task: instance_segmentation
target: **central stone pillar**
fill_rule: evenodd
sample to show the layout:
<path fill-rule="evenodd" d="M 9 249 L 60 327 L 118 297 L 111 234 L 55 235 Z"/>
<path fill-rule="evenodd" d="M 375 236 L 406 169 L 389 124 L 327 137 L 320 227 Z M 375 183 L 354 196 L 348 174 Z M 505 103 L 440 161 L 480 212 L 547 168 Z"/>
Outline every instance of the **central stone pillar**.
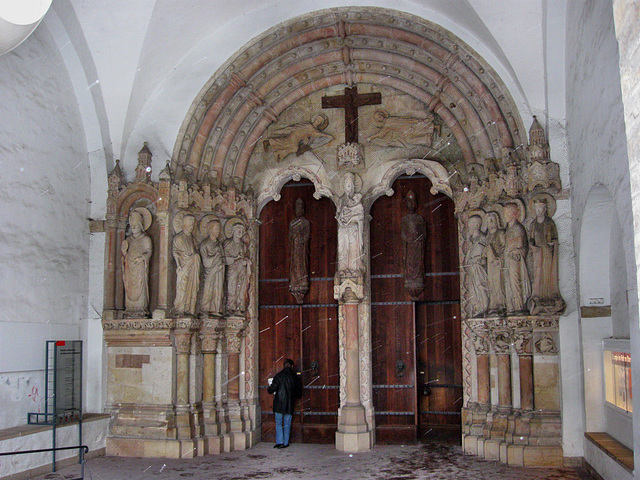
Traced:
<path fill-rule="evenodd" d="M 366 411 L 361 398 L 361 383 L 362 379 L 360 365 L 362 345 L 360 327 L 361 316 L 366 310 L 363 304 L 365 297 L 365 274 L 368 263 L 365 258 L 365 229 L 368 225 L 362 202 L 362 194 L 356 193 L 358 176 L 348 171 L 343 178 L 344 195 L 338 201 L 337 215 L 338 227 L 338 264 L 334 282 L 334 297 L 339 303 L 339 328 L 341 332 L 340 352 L 341 364 L 341 382 L 342 390 L 336 437 L 336 448 L 341 451 L 350 453 L 369 451 L 373 446 L 374 433 L 371 425 L 367 422 Z"/>

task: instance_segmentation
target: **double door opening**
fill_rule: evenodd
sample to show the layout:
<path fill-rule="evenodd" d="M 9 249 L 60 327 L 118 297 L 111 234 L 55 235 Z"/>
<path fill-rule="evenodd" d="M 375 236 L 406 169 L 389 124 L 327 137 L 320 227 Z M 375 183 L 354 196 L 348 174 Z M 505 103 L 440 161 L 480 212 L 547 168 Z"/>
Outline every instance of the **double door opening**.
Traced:
<path fill-rule="evenodd" d="M 371 332 L 373 391 L 377 443 L 400 443 L 414 441 L 459 441 L 462 400 L 462 368 L 457 228 L 452 200 L 442 194 L 430 195 L 430 181 L 424 176 L 398 178 L 393 186 L 395 193 L 392 197 L 380 197 L 371 208 L 370 238 L 372 323 Z M 338 305 L 333 296 L 333 280 L 337 255 L 337 229 L 334 206 L 328 198 L 313 199 L 314 185 L 303 180 L 299 182 L 290 182 L 282 188 L 280 201 L 267 204 L 261 212 L 259 306 L 259 386 L 262 415 L 262 440 L 273 442 L 275 437 L 272 397 L 266 390 L 268 379 L 281 369 L 284 359 L 293 358 L 304 385 L 303 397 L 298 400 L 292 426 L 292 442 L 334 443 L 337 426 L 340 391 L 338 334 Z M 410 189 L 417 195 L 417 211 L 426 222 L 425 267 L 425 288 L 414 302 L 404 287 L 402 253 L 401 220 L 408 212 L 403 202 Z M 295 202 L 300 197 L 306 206 L 305 215 L 311 226 L 309 268 L 309 289 L 300 305 L 289 291 L 289 224 L 295 217 Z"/>

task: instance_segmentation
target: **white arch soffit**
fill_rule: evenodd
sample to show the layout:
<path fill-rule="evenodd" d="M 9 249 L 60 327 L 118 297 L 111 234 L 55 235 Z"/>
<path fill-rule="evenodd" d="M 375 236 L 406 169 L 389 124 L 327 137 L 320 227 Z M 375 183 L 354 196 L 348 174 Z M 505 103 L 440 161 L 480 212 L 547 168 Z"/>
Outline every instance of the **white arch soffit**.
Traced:
<path fill-rule="evenodd" d="M 334 198 L 334 194 L 333 190 L 327 186 L 329 182 L 324 169 L 319 170 L 318 174 L 313 172 L 308 167 L 295 165 L 290 166 L 279 170 L 268 179 L 260 190 L 257 199 L 257 211 L 258 216 L 263 208 L 270 200 L 279 201 L 281 197 L 280 192 L 284 185 L 291 180 L 300 181 L 303 177 L 309 180 L 314 184 L 315 190 L 313 197 L 318 200 L 322 197 Z"/>
<path fill-rule="evenodd" d="M 391 166 L 387 167 L 385 172 L 375 186 L 371 187 L 364 196 L 367 209 L 369 209 L 376 199 L 383 195 L 392 196 L 394 193 L 392 186 L 395 180 L 402 174 L 413 175 L 416 173 L 420 173 L 427 177 L 432 183 L 430 193 L 434 195 L 438 193 L 443 193 L 453 199 L 453 193 L 449 181 L 452 176 L 443 165 L 436 161 L 423 159 L 402 159 L 394 162 Z"/>
<path fill-rule="evenodd" d="M 589 191 L 583 212 L 579 236 L 580 241 L 578 250 L 579 260 L 577 275 L 580 292 L 579 302 L 581 306 L 588 306 L 587 298 L 604 296 L 605 305 L 610 305 L 610 253 L 611 231 L 615 208 L 613 197 L 607 187 L 602 184 L 596 184 Z"/>
<path fill-rule="evenodd" d="M 355 1 L 325 0 L 319 9 L 317 2 L 309 1 L 284 0 L 266 3 L 249 12 L 239 12 L 237 16 L 197 43 L 171 71 L 157 85 L 141 86 L 136 82 L 131 97 L 133 103 L 141 102 L 138 107 L 131 107 L 128 112 L 123 135 L 123 159 L 137 159 L 137 148 L 152 135 L 145 126 L 157 123 L 157 118 L 174 119 L 165 125 L 164 131 L 152 133 L 163 141 L 176 141 L 172 148 L 168 145 L 160 145 L 158 150 L 172 152 L 176 160 L 180 146 L 176 140 L 182 137 L 178 132 L 185 128 L 184 121 L 191 117 L 201 97 L 225 66 L 248 44 L 272 28 L 306 14 L 335 7 L 379 7 L 411 14 L 433 23 L 451 32 L 465 42 L 492 67 L 511 95 L 522 119 L 530 117 L 532 111 L 525 92 L 511 64 L 500 46 L 469 2 L 465 2 L 468 8 L 451 8 L 448 2 L 429 0 L 429 6 L 405 0 L 391 1 L 387 0 Z M 174 98 L 175 91 L 194 102 L 185 106 L 182 98 Z M 183 114 L 179 115 L 176 105 L 184 106 Z M 464 10 L 464 18 L 453 18 L 458 15 Z M 258 32 L 253 37 L 245 32 Z M 140 91 L 149 87 L 153 91 Z M 451 12 L 448 17 L 443 11 Z"/>
<path fill-rule="evenodd" d="M 41 22 L 51 5 L 52 0 L 0 0 L 0 55 L 7 53 L 15 48 L 28 38 Z"/>
<path fill-rule="evenodd" d="M 95 67 L 81 29 L 72 7 L 68 2 L 56 2 L 47 15 L 43 24 L 51 34 L 65 63 L 78 104 L 84 131 L 90 172 L 91 218 L 104 218 L 106 213 L 107 193 L 107 173 L 114 165 L 114 161 L 106 112 Z M 84 57 L 78 52 L 79 48 L 85 52 Z M 75 27 L 74 32 L 69 32 Z M 78 39 L 78 35 L 83 37 Z"/>

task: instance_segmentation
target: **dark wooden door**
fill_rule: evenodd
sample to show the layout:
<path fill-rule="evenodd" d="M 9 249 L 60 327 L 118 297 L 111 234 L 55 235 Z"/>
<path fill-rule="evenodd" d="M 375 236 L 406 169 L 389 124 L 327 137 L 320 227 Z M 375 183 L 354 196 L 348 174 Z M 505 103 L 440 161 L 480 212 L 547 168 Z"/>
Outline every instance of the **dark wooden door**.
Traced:
<path fill-rule="evenodd" d="M 266 204 L 260 215 L 259 346 L 260 398 L 262 413 L 262 440 L 271 442 L 275 441 L 274 417 L 272 413 L 273 396 L 267 393 L 267 380 L 281 370 L 284 359 L 292 358 L 303 382 L 303 398 L 298 401 L 292 425 L 292 442 L 334 443 L 339 402 L 338 305 L 333 298 L 333 277 L 335 270 L 337 239 L 337 229 L 333 204 L 328 199 L 314 200 L 314 185 L 304 180 L 297 182 L 290 182 L 282 188 L 280 201 Z M 305 216 L 311 224 L 310 253 L 310 288 L 302 305 L 298 305 L 289 288 L 289 250 L 288 235 L 289 223 L 295 217 L 294 204 L 299 197 L 305 202 Z"/>
<path fill-rule="evenodd" d="M 382 197 L 376 201 L 371 210 L 372 355 L 374 392 L 373 397 L 376 414 L 376 436 L 380 443 L 400 443 L 420 438 L 429 439 L 451 429 L 459 433 L 462 402 L 461 378 L 461 340 L 460 336 L 458 243 L 453 201 L 443 194 L 433 195 L 429 192 L 432 183 L 425 177 L 417 175 L 410 177 L 401 177 L 392 185 L 395 193 L 392 197 Z M 403 201 L 410 189 L 416 194 L 418 207 L 417 211 L 427 222 L 427 235 L 425 253 L 425 289 L 415 303 L 405 290 L 402 269 L 401 218 L 408 213 Z"/>

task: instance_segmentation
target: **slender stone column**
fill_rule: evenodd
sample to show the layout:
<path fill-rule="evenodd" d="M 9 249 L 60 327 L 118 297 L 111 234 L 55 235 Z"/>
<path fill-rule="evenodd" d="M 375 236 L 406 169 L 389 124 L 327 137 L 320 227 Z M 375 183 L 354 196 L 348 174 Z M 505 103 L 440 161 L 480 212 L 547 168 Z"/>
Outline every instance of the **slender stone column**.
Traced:
<path fill-rule="evenodd" d="M 470 335 L 475 353 L 476 371 L 476 381 L 475 398 L 468 405 L 466 425 L 465 426 L 466 431 L 464 436 L 463 445 L 465 452 L 476 455 L 481 453 L 480 450 L 483 446 L 483 442 L 484 432 L 487 427 L 487 415 L 491 409 L 490 388 L 490 365 L 488 331 L 475 325 L 470 328 Z"/>
<path fill-rule="evenodd" d="M 241 364 L 240 359 L 242 340 L 245 331 L 246 321 L 244 317 L 235 316 L 227 318 L 226 323 L 225 334 L 227 345 L 226 351 L 228 367 L 227 400 L 225 424 L 228 426 L 228 437 L 230 441 L 230 448 L 234 450 L 242 450 L 248 448 L 248 436 L 245 430 L 245 422 L 243 416 L 243 408 L 240 397 L 240 383 L 244 376 L 240 368 Z"/>
<path fill-rule="evenodd" d="M 105 222 L 106 241 L 105 242 L 105 276 L 104 287 L 103 310 L 112 312 L 115 308 L 115 283 L 116 279 L 117 243 L 116 223 L 115 215 L 108 217 Z M 115 314 L 111 313 L 111 317 L 104 320 L 109 320 L 115 318 Z"/>
<path fill-rule="evenodd" d="M 169 283 L 169 263 L 172 256 L 170 250 L 170 238 L 169 215 L 170 179 L 170 170 L 168 166 L 160 173 L 159 180 L 159 197 L 157 203 L 157 220 L 159 227 L 159 247 L 158 292 L 158 302 L 153 314 L 153 318 L 165 318 L 168 307 Z"/>
<path fill-rule="evenodd" d="M 532 331 L 519 331 L 515 333 L 515 348 L 518 355 L 520 376 L 520 399 L 521 405 L 520 407 L 522 411 L 532 411 L 534 408 L 534 390 L 533 367 L 533 358 L 531 345 L 532 341 Z"/>
<path fill-rule="evenodd" d="M 124 310 L 124 288 L 122 268 L 115 268 L 115 289 L 114 293 L 115 301 L 114 305 L 116 310 Z M 115 249 L 116 262 L 121 262 L 121 246 L 125 236 L 125 232 L 128 219 L 120 220 L 117 225 L 116 238 L 116 251 Z"/>
<path fill-rule="evenodd" d="M 509 331 L 495 331 L 492 335 L 492 343 L 497 357 L 498 375 L 498 408 L 501 413 L 510 413 L 512 408 L 511 372 L 511 335 Z"/>
<path fill-rule="evenodd" d="M 178 439 L 187 439 L 192 438 L 190 416 L 189 393 L 189 356 L 191 344 L 192 331 L 181 329 L 176 329 L 174 333 L 176 356 L 176 419 L 177 435 Z"/>
<path fill-rule="evenodd" d="M 220 319 L 209 319 L 204 321 L 203 326 L 200 332 L 200 338 L 202 343 L 203 363 L 203 396 L 202 405 L 204 421 L 204 437 L 205 435 L 204 450 L 210 454 L 216 454 L 221 452 L 223 448 L 221 440 L 219 437 L 222 431 L 216 403 L 216 356 L 219 352 L 218 347 L 222 334 L 220 330 Z"/>

